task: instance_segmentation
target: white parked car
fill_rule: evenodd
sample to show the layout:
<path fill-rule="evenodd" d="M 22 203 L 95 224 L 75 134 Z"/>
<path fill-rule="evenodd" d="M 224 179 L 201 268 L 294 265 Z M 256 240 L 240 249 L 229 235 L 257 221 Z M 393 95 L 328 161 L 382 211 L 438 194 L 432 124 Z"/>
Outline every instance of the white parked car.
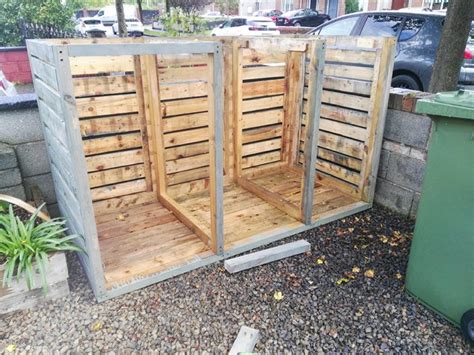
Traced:
<path fill-rule="evenodd" d="M 201 16 L 202 18 L 207 19 L 215 19 L 225 17 L 218 11 L 210 11 L 205 14 Z"/>
<path fill-rule="evenodd" d="M 279 35 L 280 31 L 276 27 L 275 23 L 270 18 L 262 17 L 237 17 L 229 19 L 222 24 L 212 30 L 211 35 L 214 36 L 237 36 L 248 35 L 252 36 L 265 35 Z"/>
<path fill-rule="evenodd" d="M 125 20 L 128 34 L 130 35 L 137 36 L 143 36 L 144 32 L 144 27 L 142 23 L 136 18 L 126 18 Z M 115 22 L 112 27 L 113 31 L 114 34 L 118 34 L 118 22 Z"/>
<path fill-rule="evenodd" d="M 92 17 L 82 17 L 84 18 L 80 18 L 76 21 L 75 30 L 76 32 L 80 33 L 84 36 L 86 36 L 87 35 L 89 31 L 101 31 L 105 33 L 107 30 L 105 26 L 103 25 L 102 21 L 96 18 Z"/>
<path fill-rule="evenodd" d="M 113 25 L 113 23 L 117 22 L 117 16 L 116 9 L 115 5 L 109 5 L 100 9 L 98 13 L 94 17 L 102 21 L 103 25 Z M 134 5 L 124 4 L 124 8 L 125 18 L 133 18 L 137 16 L 136 9 Z"/>

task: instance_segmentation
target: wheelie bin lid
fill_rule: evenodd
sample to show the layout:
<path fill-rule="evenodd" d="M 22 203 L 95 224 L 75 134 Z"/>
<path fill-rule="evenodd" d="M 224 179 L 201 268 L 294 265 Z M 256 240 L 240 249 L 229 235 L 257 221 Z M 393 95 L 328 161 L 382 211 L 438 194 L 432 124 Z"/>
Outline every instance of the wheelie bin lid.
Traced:
<path fill-rule="evenodd" d="M 474 91 L 468 90 L 459 90 L 457 91 L 437 93 L 433 98 L 418 100 L 416 106 L 416 113 L 422 113 L 434 116 L 441 116 L 474 120 Z"/>

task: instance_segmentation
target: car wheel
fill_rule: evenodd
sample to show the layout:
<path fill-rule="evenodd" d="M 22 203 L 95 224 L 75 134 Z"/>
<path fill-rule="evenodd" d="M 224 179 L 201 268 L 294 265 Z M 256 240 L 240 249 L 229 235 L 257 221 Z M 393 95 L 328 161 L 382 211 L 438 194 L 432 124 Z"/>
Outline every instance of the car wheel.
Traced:
<path fill-rule="evenodd" d="M 301 27 L 301 23 L 299 22 L 295 22 L 294 25 L 296 27 Z"/>
<path fill-rule="evenodd" d="M 391 85 L 392 87 L 396 87 L 420 91 L 421 87 L 417 80 L 412 76 L 410 75 L 404 74 L 400 74 L 402 75 L 396 75 L 396 76 L 392 78 Z"/>
<path fill-rule="evenodd" d="M 471 309 L 463 314 L 461 321 L 461 329 L 463 334 L 467 341 L 474 345 L 474 309 Z"/>

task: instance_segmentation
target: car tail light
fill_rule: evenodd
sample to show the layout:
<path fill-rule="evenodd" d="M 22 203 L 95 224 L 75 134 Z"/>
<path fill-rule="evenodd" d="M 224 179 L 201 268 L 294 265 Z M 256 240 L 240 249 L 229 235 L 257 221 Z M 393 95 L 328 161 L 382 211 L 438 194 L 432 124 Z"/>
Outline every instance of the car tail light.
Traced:
<path fill-rule="evenodd" d="M 291 21 L 287 18 L 284 18 L 284 23 L 288 23 Z"/>
<path fill-rule="evenodd" d="M 474 59 L 474 53 L 469 50 L 470 49 L 465 49 L 464 54 L 464 59 Z"/>

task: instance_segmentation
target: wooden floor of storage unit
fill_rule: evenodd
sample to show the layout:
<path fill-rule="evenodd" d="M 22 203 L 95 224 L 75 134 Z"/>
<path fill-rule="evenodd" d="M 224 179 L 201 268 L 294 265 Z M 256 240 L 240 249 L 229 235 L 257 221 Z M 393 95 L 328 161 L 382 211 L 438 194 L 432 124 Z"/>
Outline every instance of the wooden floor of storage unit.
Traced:
<path fill-rule="evenodd" d="M 106 288 L 110 289 L 138 278 L 142 278 L 186 263 L 198 257 L 204 258 L 213 255 L 208 247 L 189 229 L 182 223 L 167 209 L 158 202 L 153 202 L 126 208 L 122 211 L 96 216 L 100 247 L 105 273 Z"/>
<path fill-rule="evenodd" d="M 288 201 L 297 206 L 301 204 L 301 176 L 291 171 L 284 171 L 275 173 L 252 179 L 253 182 L 265 188 L 270 191 L 277 193 Z M 314 221 L 325 215 L 329 212 L 351 204 L 358 201 L 354 198 L 342 192 L 338 189 L 330 185 L 326 185 L 316 182 L 313 197 L 313 209 L 312 213 Z"/>
<path fill-rule="evenodd" d="M 253 237 L 257 234 L 270 231 L 285 226 L 299 226 L 301 223 L 239 186 L 232 184 L 224 187 L 224 227 L 225 249 L 229 249 L 237 245 L 244 243 L 246 239 Z M 189 197 L 183 197 L 177 200 L 183 206 L 190 212 L 201 222 L 205 229 L 209 229 L 210 223 L 210 212 L 209 197 L 207 192 L 203 192 Z"/>

